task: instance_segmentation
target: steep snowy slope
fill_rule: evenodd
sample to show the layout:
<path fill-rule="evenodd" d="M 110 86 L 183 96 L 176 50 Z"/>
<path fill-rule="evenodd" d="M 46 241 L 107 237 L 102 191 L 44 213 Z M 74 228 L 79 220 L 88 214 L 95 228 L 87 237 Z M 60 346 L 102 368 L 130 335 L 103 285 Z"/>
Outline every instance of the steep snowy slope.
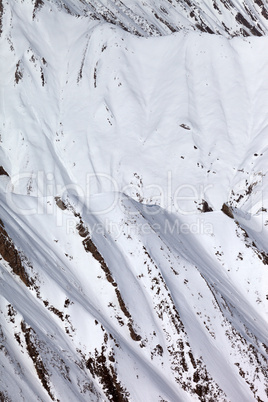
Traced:
<path fill-rule="evenodd" d="M 95 20 L 106 21 L 119 26 L 126 30 L 140 36 L 157 35 L 165 35 L 185 29 L 185 28 L 214 34 L 221 34 L 225 36 L 261 36 L 267 33 L 268 8 L 267 2 L 260 0 L 248 0 L 244 1 L 236 0 L 232 1 L 228 0 L 203 0 L 199 1 L 191 0 L 180 1 L 176 0 L 148 0 L 144 1 L 136 0 L 132 1 L 110 0 L 106 1 L 92 0 L 63 0 L 58 2 L 59 5 L 64 7 L 67 12 L 74 15 L 82 15 L 89 16 Z M 41 8 L 43 1 L 35 1 L 36 9 Z"/>
<path fill-rule="evenodd" d="M 267 36 L 261 37 L 244 22 L 242 33 L 237 26 L 237 12 L 246 17 L 263 34 L 267 31 L 266 5 L 261 2 L 204 2 L 198 4 L 168 2 L 111 2 L 17 2 L 2 2 L 1 13 L 1 54 L 0 243 L 0 326 L 0 399 L 6 401 L 35 400 L 84 401 L 242 401 L 267 400 L 267 346 L 268 184 L 267 180 L 268 72 Z M 210 29 L 228 36 L 243 35 L 232 39 L 204 33 L 191 13 L 192 9 Z M 162 35 L 173 31 L 168 24 L 173 24 L 179 32 L 166 36 L 143 38 L 138 35 Z M 160 11 L 168 16 L 165 23 L 159 18 Z M 223 33 L 222 20 L 229 27 Z"/>

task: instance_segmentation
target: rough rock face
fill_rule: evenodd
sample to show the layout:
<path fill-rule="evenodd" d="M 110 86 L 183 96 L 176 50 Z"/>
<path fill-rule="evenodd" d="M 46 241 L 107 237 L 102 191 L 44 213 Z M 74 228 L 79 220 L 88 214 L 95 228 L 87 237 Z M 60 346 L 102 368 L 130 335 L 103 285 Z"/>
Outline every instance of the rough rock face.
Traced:
<path fill-rule="evenodd" d="M 169 401 L 225 401 L 238 402 L 267 400 L 267 341 L 268 222 L 267 137 L 268 5 L 262 0 L 153 1 L 26 0 L 13 2 L 0 0 L 1 93 L 0 140 L 0 401 Z"/>
<path fill-rule="evenodd" d="M 0 253 L 3 258 L 9 265 L 12 269 L 15 274 L 19 276 L 21 280 L 26 286 L 30 286 L 31 282 L 27 273 L 23 265 L 21 257 L 14 245 L 11 239 L 8 235 L 5 229 L 2 221 L 0 219 Z"/>
<path fill-rule="evenodd" d="M 150 0 L 142 3 L 139 1 L 92 1 L 86 0 L 82 1 L 64 0 L 60 3 L 68 13 L 75 15 L 84 15 L 99 21 L 105 21 L 119 26 L 125 30 L 139 36 L 164 35 L 180 31 L 186 28 L 211 34 L 220 34 L 228 37 L 239 36 L 261 36 L 267 34 L 268 8 L 267 3 L 260 0 L 252 1 L 206 0 L 197 1 L 187 0 L 183 1 L 173 0 Z"/>

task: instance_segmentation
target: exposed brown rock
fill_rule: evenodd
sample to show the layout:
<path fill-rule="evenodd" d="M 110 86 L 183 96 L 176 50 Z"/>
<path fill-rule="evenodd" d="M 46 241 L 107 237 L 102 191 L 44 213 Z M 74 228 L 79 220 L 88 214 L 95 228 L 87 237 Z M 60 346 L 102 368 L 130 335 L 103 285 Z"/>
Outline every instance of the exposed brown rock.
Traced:
<path fill-rule="evenodd" d="M 0 176 L 3 175 L 5 175 L 9 177 L 9 175 L 3 167 L 4 166 L 0 166 Z"/>
<path fill-rule="evenodd" d="M 40 10 L 43 6 L 44 5 L 44 1 L 42 0 L 35 0 L 33 14 L 32 16 L 33 20 L 35 19 L 36 15 L 37 12 L 40 11 Z"/>
<path fill-rule="evenodd" d="M 234 219 L 234 215 L 233 214 L 231 206 L 230 208 L 225 202 L 222 206 L 221 211 L 225 214 L 232 219 Z"/>
<path fill-rule="evenodd" d="M 56 205 L 62 210 L 66 210 L 67 208 L 66 204 L 61 200 L 61 198 L 57 196 L 56 198 L 55 196 Z"/>
<path fill-rule="evenodd" d="M 20 255 L 15 246 L 12 240 L 8 235 L 5 229 L 2 221 L 0 219 L 0 253 L 4 260 L 8 262 L 14 273 L 20 277 L 20 278 L 28 287 L 34 283 L 29 277 L 22 263 Z"/>
<path fill-rule="evenodd" d="M 111 365 L 109 366 L 106 358 L 104 354 L 104 350 L 103 349 L 100 355 L 96 349 L 95 352 L 95 358 L 90 357 L 87 361 L 86 366 L 90 371 L 93 377 L 98 377 L 102 385 L 107 396 L 109 401 L 124 402 L 128 402 L 128 393 L 123 388 L 120 383 L 117 379 L 117 376 L 115 371 Z"/>
<path fill-rule="evenodd" d="M 0 38 L 2 34 L 2 27 L 3 29 L 2 23 L 3 13 L 4 9 L 3 6 L 3 2 L 4 1 L 0 0 Z M 0 393 L 0 397 L 1 399 L 1 395 Z"/>
<path fill-rule="evenodd" d="M 49 384 L 49 376 L 36 346 L 36 340 L 32 338 L 34 334 L 35 336 L 35 332 L 31 327 L 27 328 L 26 323 L 22 321 L 21 323 L 21 327 L 22 331 L 24 334 L 27 350 L 33 362 L 36 371 L 38 376 L 41 381 L 44 388 L 45 388 L 49 395 L 52 400 L 56 400 L 55 399 L 51 392 Z"/>
<path fill-rule="evenodd" d="M 21 64 L 21 60 L 19 60 L 16 65 L 15 78 L 15 83 L 18 84 L 19 82 L 23 77 L 23 69 Z"/>

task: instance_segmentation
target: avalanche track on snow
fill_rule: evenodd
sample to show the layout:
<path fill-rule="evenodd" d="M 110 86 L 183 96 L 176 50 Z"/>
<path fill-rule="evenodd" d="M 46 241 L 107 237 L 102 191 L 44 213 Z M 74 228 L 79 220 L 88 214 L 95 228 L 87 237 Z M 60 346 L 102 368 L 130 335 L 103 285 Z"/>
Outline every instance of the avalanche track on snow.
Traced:
<path fill-rule="evenodd" d="M 56 1 L 0 1 L 1 86 L 0 146 L 0 401 L 169 401 L 266 401 L 268 396 L 267 371 L 268 198 L 267 159 L 268 96 L 267 5 L 261 1 L 154 1 L 138 2 Z"/>

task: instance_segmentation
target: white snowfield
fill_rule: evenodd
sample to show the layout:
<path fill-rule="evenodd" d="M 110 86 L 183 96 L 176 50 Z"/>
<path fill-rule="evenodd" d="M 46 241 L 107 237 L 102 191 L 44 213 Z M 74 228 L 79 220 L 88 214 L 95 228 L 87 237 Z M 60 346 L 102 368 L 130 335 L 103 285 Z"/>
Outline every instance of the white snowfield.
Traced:
<path fill-rule="evenodd" d="M 2 1 L 0 4 L 0 269 L 0 401 L 114 401 L 153 402 L 220 401 L 243 402 L 268 401 L 267 364 L 268 340 L 267 306 L 268 298 L 268 37 L 256 34 L 253 27 L 266 35 L 268 12 L 265 2 L 208 1 L 177 3 L 173 1 L 119 2 L 37 1 Z M 195 24 L 192 9 L 216 35 L 211 35 Z M 234 10 L 250 19 L 240 30 Z"/>

